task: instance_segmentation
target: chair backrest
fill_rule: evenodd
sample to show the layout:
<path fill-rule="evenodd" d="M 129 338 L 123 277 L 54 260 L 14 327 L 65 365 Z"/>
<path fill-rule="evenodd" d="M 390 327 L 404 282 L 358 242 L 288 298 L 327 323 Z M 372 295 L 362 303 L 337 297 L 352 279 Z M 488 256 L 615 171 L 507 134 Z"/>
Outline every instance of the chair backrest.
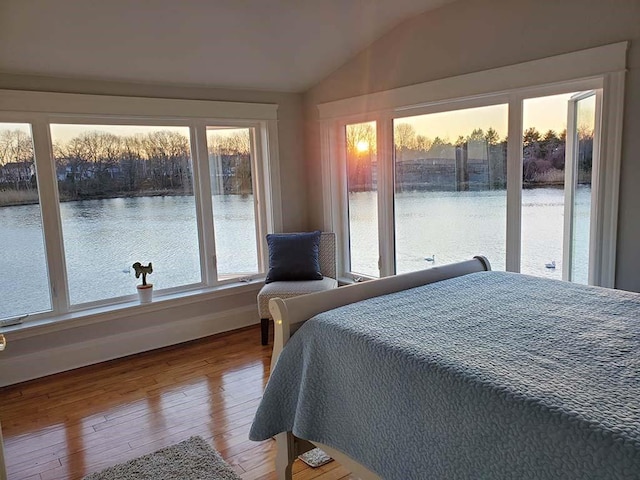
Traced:
<path fill-rule="evenodd" d="M 334 232 L 322 232 L 321 235 L 319 249 L 319 262 L 322 275 L 331 278 L 336 279 L 336 236 Z"/>

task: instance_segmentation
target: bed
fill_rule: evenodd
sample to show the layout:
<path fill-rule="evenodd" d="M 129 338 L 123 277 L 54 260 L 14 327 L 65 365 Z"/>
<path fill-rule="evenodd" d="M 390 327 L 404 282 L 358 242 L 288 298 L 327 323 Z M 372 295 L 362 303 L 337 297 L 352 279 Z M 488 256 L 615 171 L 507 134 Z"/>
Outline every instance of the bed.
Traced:
<path fill-rule="evenodd" d="M 291 479 L 291 465 L 298 454 L 318 445 L 362 479 L 588 479 L 640 479 L 640 294 L 578 285 L 504 272 L 492 272 L 486 258 L 476 256 L 473 260 L 339 288 L 335 291 L 284 300 L 274 299 L 270 304 L 276 327 L 272 372 L 249 435 L 252 440 L 277 439 L 276 469 L 279 479 Z"/>

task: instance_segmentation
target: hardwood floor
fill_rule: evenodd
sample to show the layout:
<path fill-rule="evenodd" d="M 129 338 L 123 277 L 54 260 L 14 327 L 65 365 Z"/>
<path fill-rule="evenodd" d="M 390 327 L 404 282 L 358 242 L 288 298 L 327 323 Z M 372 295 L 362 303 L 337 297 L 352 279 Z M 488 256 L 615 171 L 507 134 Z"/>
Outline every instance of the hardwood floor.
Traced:
<path fill-rule="evenodd" d="M 176 443 L 195 435 L 201 436 L 222 454 L 244 480 L 275 479 L 274 467 L 275 441 L 255 442 L 248 440 L 248 432 L 269 373 L 271 346 L 261 346 L 259 327 L 253 327 L 79 369 L 0 389 L 0 419 L 5 439 L 5 450 L 9 480 L 79 480 L 85 475 Z M 316 469 L 311 469 L 297 460 L 294 466 L 294 480 L 334 480 L 355 478 L 335 461 Z"/>

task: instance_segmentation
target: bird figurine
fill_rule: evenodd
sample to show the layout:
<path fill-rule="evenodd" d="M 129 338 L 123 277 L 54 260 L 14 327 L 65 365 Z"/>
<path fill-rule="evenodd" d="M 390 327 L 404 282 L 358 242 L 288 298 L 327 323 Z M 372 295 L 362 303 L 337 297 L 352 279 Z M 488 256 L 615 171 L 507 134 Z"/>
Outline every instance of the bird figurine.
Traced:
<path fill-rule="evenodd" d="M 135 277 L 138 278 L 142 275 L 142 286 L 147 286 L 146 276 L 153 272 L 152 263 L 150 262 L 146 267 L 139 262 L 135 262 L 132 266 L 135 271 Z"/>
<path fill-rule="evenodd" d="M 548 269 L 554 269 L 556 268 L 556 264 L 555 260 L 554 260 L 549 263 L 546 263 L 545 266 Z"/>
<path fill-rule="evenodd" d="M 424 260 L 428 262 L 434 262 L 435 260 L 435 254 L 431 254 L 433 255 L 429 257 L 425 257 L 425 259 Z"/>

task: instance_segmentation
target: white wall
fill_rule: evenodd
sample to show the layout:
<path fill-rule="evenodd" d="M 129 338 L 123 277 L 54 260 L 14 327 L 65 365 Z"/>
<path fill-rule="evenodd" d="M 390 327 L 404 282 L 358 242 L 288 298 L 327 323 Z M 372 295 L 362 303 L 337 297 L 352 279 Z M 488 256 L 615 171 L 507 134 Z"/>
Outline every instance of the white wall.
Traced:
<path fill-rule="evenodd" d="M 640 215 L 636 212 L 640 201 L 640 128 L 640 2 L 636 0 L 482 0 L 461 0 L 403 22 L 306 93 L 304 98 L 308 173 L 310 227 L 322 227 L 322 192 L 317 104 L 331 101 L 513 64 L 626 40 L 631 40 L 628 54 L 622 162 L 616 287 L 640 292 L 640 255 L 635 254 L 640 241 Z"/>
<path fill-rule="evenodd" d="M 6 333 L 9 345 L 0 358 L 0 386 L 18 382 L 69 369 L 189 340 L 258 323 L 256 296 L 261 284 L 243 285 L 235 293 L 214 298 L 210 295 L 195 297 L 188 303 L 157 310 L 134 307 L 122 315 L 88 318 L 90 324 L 71 327 L 56 331 L 45 329 L 34 334 Z M 7 74 L 0 74 L 0 89 L 27 90 L 108 95 L 269 103 L 278 104 L 279 157 L 281 177 L 281 203 L 284 231 L 299 231 L 307 228 L 306 188 L 306 166 L 303 161 L 302 108 L 302 94 L 144 84 L 135 84 Z M 256 343 L 261 340 L 256 330 Z"/>
<path fill-rule="evenodd" d="M 168 306 L 166 301 L 132 307 L 125 311 L 105 313 L 84 319 L 90 323 L 76 326 L 60 329 L 60 325 L 39 327 L 35 334 L 25 331 L 15 334 L 5 333 L 8 339 L 7 347 L 0 357 L 0 387 L 71 369 L 195 339 L 255 324 L 258 320 L 256 296 L 261 284 L 244 285 L 235 293 L 213 298 L 209 295 L 195 297 L 187 303 L 180 301 L 180 305 Z M 256 344 L 261 341 L 256 329 Z M 215 358 L 213 350 L 210 355 Z"/>

